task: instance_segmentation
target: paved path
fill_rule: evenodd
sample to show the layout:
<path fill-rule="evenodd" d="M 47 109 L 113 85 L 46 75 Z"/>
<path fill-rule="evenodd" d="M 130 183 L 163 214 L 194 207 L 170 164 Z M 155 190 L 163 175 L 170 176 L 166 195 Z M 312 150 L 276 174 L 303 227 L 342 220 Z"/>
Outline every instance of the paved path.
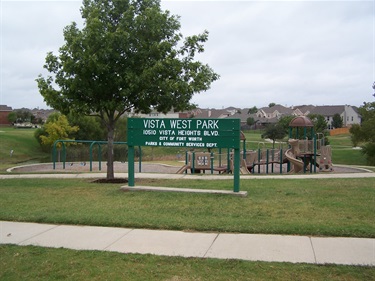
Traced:
<path fill-rule="evenodd" d="M 363 172 L 365 173 L 330 174 L 332 173 L 306 174 L 274 175 L 241 175 L 241 180 L 268 179 L 309 179 L 320 178 L 324 179 L 341 178 L 375 178 L 375 173 Z M 103 173 L 98 173 L 93 172 L 89 173 L 74 173 L 44 174 L 0 174 L 0 179 L 17 178 L 105 178 L 107 174 Z M 198 175 L 190 174 L 172 174 L 150 173 L 136 173 L 134 177 L 139 178 L 170 179 L 203 179 L 207 180 L 228 179 L 233 179 L 233 175 L 218 175 L 202 174 Z M 124 178 L 128 177 L 128 173 L 115 173 L 115 177 Z"/>
<path fill-rule="evenodd" d="M 34 245 L 45 247 L 61 247 L 80 250 L 93 250 L 173 256 L 227 259 L 237 259 L 253 261 L 269 261 L 299 263 L 324 264 L 362 265 L 375 266 L 375 239 L 343 238 L 326 238 L 316 237 L 251 234 L 203 233 L 157 230 L 86 226 L 57 225 L 0 221 L 0 244 Z"/>

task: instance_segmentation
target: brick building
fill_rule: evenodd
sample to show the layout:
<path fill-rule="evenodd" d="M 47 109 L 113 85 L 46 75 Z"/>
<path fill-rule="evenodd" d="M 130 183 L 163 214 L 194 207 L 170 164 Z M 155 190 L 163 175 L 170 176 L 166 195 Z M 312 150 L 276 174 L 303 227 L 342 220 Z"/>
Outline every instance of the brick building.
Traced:
<path fill-rule="evenodd" d="M 11 125 L 11 124 L 8 120 L 8 115 L 12 112 L 12 108 L 6 105 L 0 105 L 0 125 Z"/>

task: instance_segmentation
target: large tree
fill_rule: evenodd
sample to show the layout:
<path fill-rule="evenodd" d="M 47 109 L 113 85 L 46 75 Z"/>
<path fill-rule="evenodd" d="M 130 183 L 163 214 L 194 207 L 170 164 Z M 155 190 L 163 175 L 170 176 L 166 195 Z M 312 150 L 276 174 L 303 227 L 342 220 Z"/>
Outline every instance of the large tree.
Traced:
<path fill-rule="evenodd" d="M 362 119 L 361 125 L 357 124 L 353 124 L 350 130 L 351 135 L 352 133 L 352 140 L 354 147 L 361 143 L 362 150 L 366 157 L 368 165 L 375 165 L 375 102 L 365 102 L 359 109 Z"/>
<path fill-rule="evenodd" d="M 184 38 L 179 31 L 180 27 L 179 17 L 161 9 L 159 0 L 84 0 L 81 10 L 84 25 L 81 31 L 74 22 L 64 29 L 65 44 L 60 48 L 58 56 L 48 52 L 45 67 L 52 75 L 45 78 L 40 75 L 37 80 L 39 91 L 49 105 L 65 114 L 72 111 L 88 114 L 96 114 L 102 119 L 107 129 L 108 149 L 107 179 L 114 179 L 113 160 L 113 144 L 115 124 L 121 116 L 130 111 L 147 113 L 153 108 L 161 112 L 166 112 L 172 109 L 179 111 L 188 108 L 193 94 L 209 89 L 211 83 L 220 77 L 207 65 L 195 60 L 195 55 L 204 51 L 203 43 L 208 39 L 208 31 Z"/>

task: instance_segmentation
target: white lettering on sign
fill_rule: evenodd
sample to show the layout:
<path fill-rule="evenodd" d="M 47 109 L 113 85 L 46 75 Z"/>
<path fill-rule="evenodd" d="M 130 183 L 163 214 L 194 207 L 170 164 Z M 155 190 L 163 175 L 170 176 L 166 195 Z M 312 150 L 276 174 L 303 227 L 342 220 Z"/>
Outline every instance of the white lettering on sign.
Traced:
<path fill-rule="evenodd" d="M 157 146 L 157 142 L 145 142 L 145 145 L 153 146 Z"/>
<path fill-rule="evenodd" d="M 206 136 L 219 136 L 219 132 L 217 131 L 203 131 L 203 135 Z"/>
<path fill-rule="evenodd" d="M 179 136 L 199 136 L 201 135 L 201 131 L 195 130 L 189 130 L 183 131 L 185 130 L 179 130 L 178 133 Z"/>
<path fill-rule="evenodd" d="M 204 143 L 186 143 L 186 146 L 189 147 L 204 147 Z"/>
<path fill-rule="evenodd" d="M 220 120 L 197 120 L 197 129 L 210 129 L 212 130 L 219 129 L 218 125 L 218 121 Z"/>
<path fill-rule="evenodd" d="M 209 148 L 217 147 L 217 143 L 206 143 L 206 147 Z"/>
<path fill-rule="evenodd" d="M 189 137 L 188 140 L 191 141 L 198 141 L 202 142 L 203 141 L 202 137 Z"/>
<path fill-rule="evenodd" d="M 164 129 L 166 128 L 164 120 L 154 119 L 145 119 L 143 120 L 144 126 L 145 128 L 152 129 Z"/>
<path fill-rule="evenodd" d="M 191 124 L 192 120 L 184 119 L 185 120 L 177 119 L 172 119 L 174 120 L 170 120 L 170 127 L 173 129 L 189 129 L 191 128 Z"/>
<path fill-rule="evenodd" d="M 184 143 L 182 142 L 163 142 L 163 146 L 184 146 Z"/>
<path fill-rule="evenodd" d="M 171 130 L 159 130 L 159 134 L 162 135 L 175 135 L 175 131 Z"/>
<path fill-rule="evenodd" d="M 143 130 L 143 135 L 156 135 L 156 130 Z"/>

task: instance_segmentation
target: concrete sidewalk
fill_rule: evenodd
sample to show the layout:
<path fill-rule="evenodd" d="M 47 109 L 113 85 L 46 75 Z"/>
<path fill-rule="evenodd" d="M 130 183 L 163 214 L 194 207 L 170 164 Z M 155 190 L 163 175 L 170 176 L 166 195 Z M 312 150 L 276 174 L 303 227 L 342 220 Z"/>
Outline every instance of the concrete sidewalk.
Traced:
<path fill-rule="evenodd" d="M 322 179 L 345 178 L 345 179 L 352 178 L 375 178 L 375 173 L 371 173 L 367 173 L 327 174 L 320 173 L 316 174 L 292 174 L 282 175 L 278 174 L 274 175 L 259 175 L 253 174 L 245 175 L 241 175 L 241 180 L 273 179 Z M 34 178 L 59 178 L 64 179 L 73 178 L 77 179 L 86 178 L 106 178 L 106 173 L 89 172 L 91 173 L 66 173 L 44 174 L 0 174 L 0 179 L 8 179 L 19 178 L 23 179 Z M 198 175 L 190 174 L 173 174 L 151 173 L 135 173 L 135 179 L 190 179 L 213 180 L 222 180 L 226 179 L 233 180 L 233 175 L 218 175 L 202 174 Z M 129 174 L 125 173 L 115 173 L 115 178 L 127 178 Z"/>
<path fill-rule="evenodd" d="M 86 226 L 58 225 L 0 221 L 0 244 L 32 245 L 46 247 L 60 247 L 81 250 L 93 250 L 173 256 L 227 259 L 237 259 L 253 261 L 268 261 L 297 263 L 359 265 L 375 266 L 375 239 L 359 238 L 330 238 L 299 236 L 247 234 L 209 233 L 121 228 Z"/>

